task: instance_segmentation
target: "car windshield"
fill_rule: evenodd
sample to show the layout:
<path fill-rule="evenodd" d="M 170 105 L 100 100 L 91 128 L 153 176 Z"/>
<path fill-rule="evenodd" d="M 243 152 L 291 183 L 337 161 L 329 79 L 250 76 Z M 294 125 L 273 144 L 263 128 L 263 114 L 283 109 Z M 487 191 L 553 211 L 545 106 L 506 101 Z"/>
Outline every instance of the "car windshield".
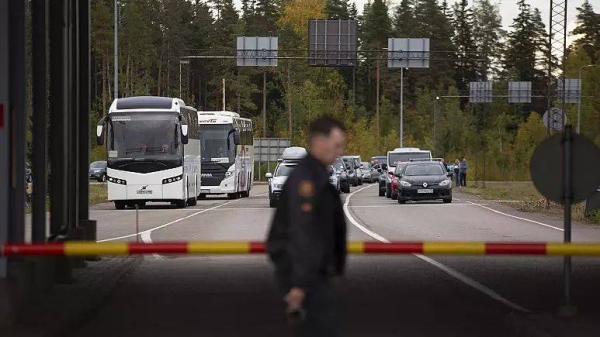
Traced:
<path fill-rule="evenodd" d="M 361 168 L 365 169 L 369 169 L 371 168 L 370 164 L 366 162 L 362 162 L 361 164 Z"/>
<path fill-rule="evenodd" d="M 183 146 L 181 146 L 178 118 L 176 113 L 167 111 L 161 112 L 151 111 L 138 111 L 125 114 L 121 113 L 112 113 L 109 120 L 109 134 L 108 155 L 110 159 L 132 159 L 136 158 L 153 159 L 163 159 L 176 158 L 181 156 Z"/>
<path fill-rule="evenodd" d="M 384 156 L 375 156 L 371 158 L 371 162 L 374 164 L 378 164 L 383 163 L 386 161 L 386 157 Z"/>
<path fill-rule="evenodd" d="M 296 165 L 279 165 L 276 171 L 274 176 L 276 177 L 283 176 L 289 176 L 291 172 L 292 172 Z"/>
<path fill-rule="evenodd" d="M 344 161 L 342 159 L 338 158 L 337 158 L 333 164 L 334 168 L 337 170 L 344 170 L 345 168 Z"/>
<path fill-rule="evenodd" d="M 411 165 L 406 168 L 405 173 L 406 176 L 423 176 L 444 175 L 444 171 L 440 164 L 426 164 L 424 165 Z"/>
<path fill-rule="evenodd" d="M 235 153 L 236 147 L 234 143 L 233 127 L 232 124 L 217 125 L 211 124 L 201 124 L 200 126 L 202 142 L 201 143 L 201 152 L 203 161 L 214 162 L 233 163 L 235 160 Z"/>
<path fill-rule="evenodd" d="M 396 175 L 400 174 L 404 174 L 403 173 L 407 166 L 405 164 L 403 165 L 398 165 L 396 168 L 395 173 Z"/>
<path fill-rule="evenodd" d="M 107 166 L 106 162 L 100 161 L 95 161 L 97 162 L 93 162 L 90 166 L 92 168 L 105 168 Z"/>
<path fill-rule="evenodd" d="M 408 162 L 412 159 L 427 159 L 431 158 L 431 156 L 429 152 L 405 152 L 403 153 L 389 153 L 388 158 L 389 156 L 389 165 L 392 166 L 396 166 L 397 163 L 402 162 Z"/>

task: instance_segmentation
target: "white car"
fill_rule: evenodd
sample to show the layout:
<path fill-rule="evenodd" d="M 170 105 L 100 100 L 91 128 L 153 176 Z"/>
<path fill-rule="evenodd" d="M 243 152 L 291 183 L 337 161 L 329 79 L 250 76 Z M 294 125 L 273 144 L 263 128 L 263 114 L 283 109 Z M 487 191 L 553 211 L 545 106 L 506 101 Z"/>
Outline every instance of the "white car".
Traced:
<path fill-rule="evenodd" d="M 288 177 L 300 160 L 304 158 L 307 154 L 306 148 L 298 147 L 291 147 L 284 150 L 282 157 L 275 169 L 274 173 L 267 173 L 266 178 L 268 179 L 269 191 L 269 204 L 271 208 L 276 207 L 279 200 L 282 189 Z"/>

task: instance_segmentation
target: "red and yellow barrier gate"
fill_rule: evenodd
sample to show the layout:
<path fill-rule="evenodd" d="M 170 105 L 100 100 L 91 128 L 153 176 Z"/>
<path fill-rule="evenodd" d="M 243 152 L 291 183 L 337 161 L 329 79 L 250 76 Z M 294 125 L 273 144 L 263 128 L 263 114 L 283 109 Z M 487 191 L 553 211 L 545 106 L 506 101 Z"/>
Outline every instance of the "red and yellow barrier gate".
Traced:
<path fill-rule="evenodd" d="M 179 254 L 221 255 L 234 254 L 261 254 L 266 252 L 264 242 L 223 241 L 165 242 L 150 243 L 122 242 L 100 243 L 73 241 L 61 243 L 23 244 L 9 244 L 0 245 L 0 256 L 98 256 L 121 255 L 166 254 Z M 600 256 L 600 243 L 533 243 L 481 242 L 393 242 L 389 243 L 371 242 L 349 242 L 347 246 L 349 254 L 417 254 L 432 255 L 436 254 L 449 255 L 539 255 L 560 256 L 564 255 L 577 256 Z"/>

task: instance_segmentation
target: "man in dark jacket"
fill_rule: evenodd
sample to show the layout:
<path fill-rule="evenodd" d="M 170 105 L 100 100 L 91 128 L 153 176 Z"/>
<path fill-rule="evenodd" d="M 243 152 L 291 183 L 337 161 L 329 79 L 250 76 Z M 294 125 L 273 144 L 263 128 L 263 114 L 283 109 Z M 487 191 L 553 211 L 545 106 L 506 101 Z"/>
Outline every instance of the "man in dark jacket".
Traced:
<path fill-rule="evenodd" d="M 343 274 L 346 257 L 346 226 L 342 205 L 337 191 L 329 182 L 326 166 L 334 163 L 337 157 L 344 153 L 345 139 L 344 127 L 341 123 L 330 117 L 320 117 L 312 122 L 309 127 L 309 145 L 308 154 L 297 166 L 287 179 L 271 227 L 267 242 L 267 251 L 275 267 L 275 272 L 278 284 L 286 303 L 289 316 L 299 316 L 301 322 L 299 327 L 301 336 L 320 337 L 337 337 L 338 333 L 334 305 L 334 294 L 331 277 Z"/>

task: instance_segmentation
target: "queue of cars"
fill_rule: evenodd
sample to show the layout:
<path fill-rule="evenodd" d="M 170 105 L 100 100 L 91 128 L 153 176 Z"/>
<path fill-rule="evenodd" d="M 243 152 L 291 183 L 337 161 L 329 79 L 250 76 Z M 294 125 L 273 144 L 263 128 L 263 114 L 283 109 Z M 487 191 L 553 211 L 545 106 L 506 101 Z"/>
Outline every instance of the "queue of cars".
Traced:
<path fill-rule="evenodd" d="M 376 169 L 368 163 L 362 162 L 360 156 L 343 156 L 337 158 L 333 164 L 327 166 L 330 184 L 340 193 L 350 193 L 350 186 L 356 186 L 361 185 L 365 182 L 375 182 L 374 177 L 378 178 L 380 174 Z M 282 190 L 286 180 L 289 175 L 298 163 L 307 153 L 305 149 L 301 147 L 292 147 L 285 149 L 273 173 L 267 173 L 266 178 L 268 179 L 269 193 L 269 201 L 270 207 L 276 207 Z"/>
<path fill-rule="evenodd" d="M 330 183 L 339 193 L 350 193 L 350 186 L 357 186 L 366 183 L 378 183 L 378 195 L 395 200 L 400 204 L 404 204 L 408 201 L 431 200 L 441 200 L 445 203 L 452 203 L 452 172 L 443 164 L 439 158 L 432 158 L 431 151 L 417 148 L 398 148 L 387 152 L 386 156 L 381 155 L 371 157 L 369 162 L 363 162 L 360 156 L 352 155 L 338 157 L 335 162 L 327 167 Z M 270 207 L 276 207 L 286 179 L 302 158 L 308 154 L 303 147 L 290 147 L 285 150 L 273 173 L 267 173 Z"/>
<path fill-rule="evenodd" d="M 429 200 L 442 200 L 446 203 L 452 203 L 452 181 L 451 179 L 453 174 L 449 168 L 443 164 L 439 158 L 432 158 L 430 151 L 416 148 L 398 148 L 387 153 L 387 163 L 379 163 L 377 170 L 380 174 L 379 181 L 378 195 L 397 200 L 399 204 L 403 204 L 408 201 Z"/>

